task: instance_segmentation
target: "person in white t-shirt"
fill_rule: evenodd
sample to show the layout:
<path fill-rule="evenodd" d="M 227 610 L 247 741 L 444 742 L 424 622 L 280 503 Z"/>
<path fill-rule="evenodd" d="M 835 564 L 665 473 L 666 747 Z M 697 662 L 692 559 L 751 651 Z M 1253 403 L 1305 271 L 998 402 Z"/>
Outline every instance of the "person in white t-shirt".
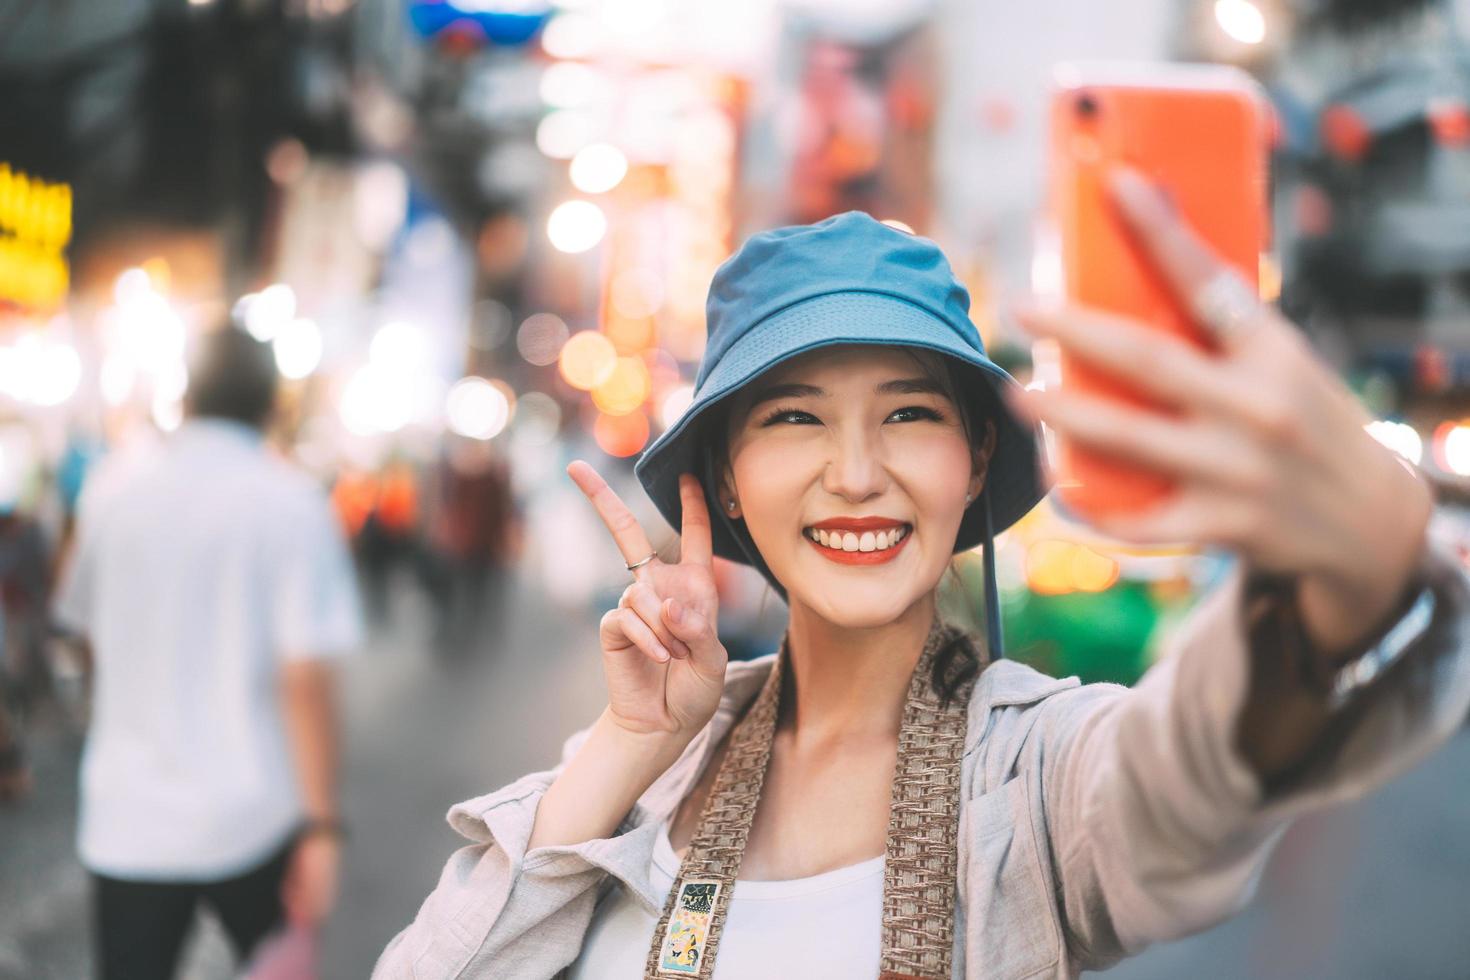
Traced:
<path fill-rule="evenodd" d="M 159 443 L 119 453 L 101 465 L 83 492 L 76 544 L 54 608 L 60 626 L 85 638 L 95 670 L 92 717 L 81 768 L 80 858 L 94 880 L 98 977 L 170 978 L 199 903 L 216 912 L 242 961 L 267 934 L 288 922 L 312 928 L 324 919 L 335 901 L 341 832 L 336 793 L 337 762 L 334 661 L 361 640 L 360 613 L 348 551 L 325 494 L 309 477 L 272 453 L 261 434 L 273 410 L 278 378 L 269 347 L 230 326 L 202 337 L 191 370 L 184 425 Z"/>

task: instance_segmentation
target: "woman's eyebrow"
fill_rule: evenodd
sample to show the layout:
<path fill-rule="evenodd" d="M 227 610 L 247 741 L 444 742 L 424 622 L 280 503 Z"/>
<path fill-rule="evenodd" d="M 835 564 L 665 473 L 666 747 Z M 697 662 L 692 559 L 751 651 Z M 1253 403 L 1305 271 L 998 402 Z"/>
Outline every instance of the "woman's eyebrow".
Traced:
<path fill-rule="evenodd" d="M 754 396 L 748 407 L 753 408 L 765 402 L 785 398 L 810 397 L 824 397 L 827 393 L 825 389 L 809 384 L 791 382 L 770 385 L 760 389 Z"/>
<path fill-rule="evenodd" d="M 913 377 L 892 380 L 884 382 L 877 387 L 877 392 L 881 394 L 931 394 L 945 396 L 946 392 L 940 384 L 931 378 L 923 377 Z"/>

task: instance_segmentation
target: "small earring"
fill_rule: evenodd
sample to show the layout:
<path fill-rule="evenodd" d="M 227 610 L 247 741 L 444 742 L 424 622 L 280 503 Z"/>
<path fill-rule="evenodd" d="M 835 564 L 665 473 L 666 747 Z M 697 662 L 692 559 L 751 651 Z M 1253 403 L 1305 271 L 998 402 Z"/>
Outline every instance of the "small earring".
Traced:
<path fill-rule="evenodd" d="M 973 500 L 973 494 L 967 493 L 965 497 L 965 503 L 968 504 Z"/>
<path fill-rule="evenodd" d="M 732 500 L 726 502 L 727 510 L 732 511 L 736 508 L 736 502 Z"/>

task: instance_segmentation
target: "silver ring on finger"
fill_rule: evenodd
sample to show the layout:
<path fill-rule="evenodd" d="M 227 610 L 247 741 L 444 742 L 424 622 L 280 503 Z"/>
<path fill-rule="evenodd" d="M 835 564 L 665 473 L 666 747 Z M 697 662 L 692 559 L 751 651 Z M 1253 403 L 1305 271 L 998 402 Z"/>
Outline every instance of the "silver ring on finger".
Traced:
<path fill-rule="evenodd" d="M 1193 294 L 1190 300 L 1191 311 L 1198 322 L 1209 328 L 1218 340 L 1227 344 L 1235 341 L 1262 312 L 1262 304 L 1256 291 L 1233 269 L 1221 268 Z"/>
<path fill-rule="evenodd" d="M 634 563 L 626 564 L 626 568 L 630 571 L 635 570 L 651 561 L 657 556 L 657 552 L 653 551 L 647 556 Z"/>

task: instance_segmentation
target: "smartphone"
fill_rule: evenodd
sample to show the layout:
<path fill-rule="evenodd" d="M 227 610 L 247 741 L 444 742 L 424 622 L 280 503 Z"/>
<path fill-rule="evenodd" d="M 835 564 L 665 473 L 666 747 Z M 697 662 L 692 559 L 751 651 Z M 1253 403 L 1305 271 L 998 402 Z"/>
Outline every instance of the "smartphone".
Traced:
<path fill-rule="evenodd" d="M 1268 244 L 1268 156 L 1272 115 L 1264 93 L 1251 77 L 1239 69 L 1217 65 L 1069 63 L 1058 67 L 1051 101 L 1049 220 L 1059 256 L 1062 299 L 1124 316 L 1207 348 L 1208 342 L 1183 305 L 1147 261 L 1111 201 L 1106 181 L 1112 167 L 1129 165 L 1162 188 L 1187 223 L 1252 285 L 1258 284 L 1261 258 Z M 1063 508 L 1085 517 L 1140 511 L 1161 504 L 1174 490 L 1172 480 L 1059 439 L 1054 443 L 1057 496 Z M 1061 353 L 1057 367 L 1060 386 L 1158 410 L 1164 409 L 1113 378 Z"/>

